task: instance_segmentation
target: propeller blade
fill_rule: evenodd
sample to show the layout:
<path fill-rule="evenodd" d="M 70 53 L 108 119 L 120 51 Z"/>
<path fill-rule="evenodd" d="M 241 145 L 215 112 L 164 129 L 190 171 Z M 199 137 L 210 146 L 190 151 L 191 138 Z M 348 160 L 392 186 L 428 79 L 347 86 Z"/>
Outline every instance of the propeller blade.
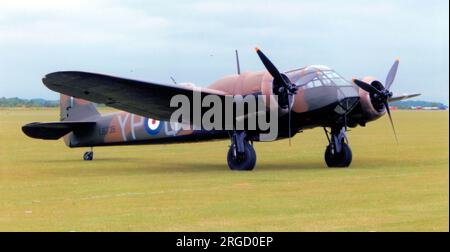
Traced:
<path fill-rule="evenodd" d="M 395 79 L 397 72 L 399 64 L 399 58 L 397 58 L 391 68 L 387 76 L 385 83 L 385 88 L 388 90 L 390 90 L 390 88 Z"/>
<path fill-rule="evenodd" d="M 386 101 L 384 104 L 391 124 L 397 144 L 399 143 L 395 128 L 392 117 L 388 102 Z"/>
<path fill-rule="evenodd" d="M 378 89 L 371 85 L 365 82 L 354 78 L 353 81 L 356 85 L 367 92 L 372 93 L 374 93 L 381 94 L 381 93 Z"/>
<path fill-rule="evenodd" d="M 289 124 L 288 127 L 289 133 L 288 131 L 289 137 L 289 146 L 291 146 L 291 114 L 292 106 L 291 108 L 292 97 L 293 95 L 292 94 L 288 94 L 288 123 Z"/>
<path fill-rule="evenodd" d="M 256 51 L 258 55 L 265 67 L 272 76 L 274 79 L 283 81 L 284 83 L 284 80 L 281 75 L 281 74 L 277 68 L 275 66 L 269 59 L 259 48 L 255 48 Z"/>
<path fill-rule="evenodd" d="M 403 95 L 389 98 L 388 101 L 389 102 L 394 102 L 403 100 L 412 98 L 422 95 L 420 94 L 405 94 Z"/>

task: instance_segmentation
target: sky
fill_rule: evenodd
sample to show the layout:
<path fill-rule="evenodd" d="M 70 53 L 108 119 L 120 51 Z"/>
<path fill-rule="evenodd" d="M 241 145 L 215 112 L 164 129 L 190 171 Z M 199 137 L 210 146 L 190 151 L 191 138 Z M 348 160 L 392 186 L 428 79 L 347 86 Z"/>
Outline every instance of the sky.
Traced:
<path fill-rule="evenodd" d="M 58 94 L 47 89 L 40 80 L 47 73 L 66 70 L 75 70 L 102 73 L 128 78 L 171 84 L 170 75 L 178 82 L 191 82 L 204 87 L 219 78 L 236 72 L 234 49 L 239 50 L 242 71 L 256 71 L 264 69 L 254 50 L 255 45 L 260 47 L 282 71 L 313 64 L 327 65 L 348 79 L 355 77 L 375 76 L 384 82 L 388 71 L 397 56 L 401 59 L 398 76 L 391 90 L 396 94 L 422 92 L 421 99 L 449 103 L 449 1 L 445 0 L 348 0 L 344 1 L 314 0 L 271 1 L 259 0 L 242 0 L 202 1 L 198 0 L 158 1 L 130 0 L 126 1 L 80 0 L 75 1 L 53 0 L 28 1 L 20 0 L 0 0 L 0 97 L 10 97 L 58 99 Z"/>

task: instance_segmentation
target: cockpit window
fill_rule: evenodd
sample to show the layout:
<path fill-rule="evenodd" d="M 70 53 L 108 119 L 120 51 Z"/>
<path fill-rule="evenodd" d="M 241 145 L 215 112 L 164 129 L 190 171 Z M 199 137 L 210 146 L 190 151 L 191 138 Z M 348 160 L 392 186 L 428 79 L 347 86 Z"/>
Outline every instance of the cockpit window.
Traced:
<path fill-rule="evenodd" d="M 324 86 L 352 86 L 352 84 L 346 80 L 341 76 L 332 70 L 326 70 L 313 69 L 306 71 L 302 70 L 298 70 L 294 71 L 288 73 L 288 77 L 290 78 L 292 82 L 296 84 L 296 85 L 305 89 Z"/>
<path fill-rule="evenodd" d="M 333 71 L 323 71 L 321 72 L 323 76 L 321 77 L 328 79 L 334 83 L 335 85 L 340 86 L 351 86 L 351 83 L 346 80 L 335 72 Z"/>

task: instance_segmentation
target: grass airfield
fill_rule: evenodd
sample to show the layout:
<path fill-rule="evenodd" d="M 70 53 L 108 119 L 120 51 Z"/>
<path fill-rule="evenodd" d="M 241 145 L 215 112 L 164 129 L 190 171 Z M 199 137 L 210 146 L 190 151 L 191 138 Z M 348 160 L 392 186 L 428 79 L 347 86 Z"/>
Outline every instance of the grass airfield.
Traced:
<path fill-rule="evenodd" d="M 290 148 L 287 141 L 268 143 L 254 143 L 257 154 L 257 168 L 252 172 L 230 172 L 226 164 L 227 141 L 193 144 L 114 147 L 95 148 L 94 161 L 88 162 L 82 160 L 83 149 L 68 149 L 62 141 L 46 141 L 27 138 L 20 130 L 22 124 L 37 121 L 58 121 L 58 109 L 0 109 L 0 231 L 449 231 L 449 113 L 445 111 L 393 111 L 400 142 L 397 146 L 386 116 L 364 128 L 351 129 L 349 137 L 353 153 L 353 163 L 350 169 L 326 169 L 323 158 L 327 141 L 322 129 L 309 130 L 295 136 Z"/>

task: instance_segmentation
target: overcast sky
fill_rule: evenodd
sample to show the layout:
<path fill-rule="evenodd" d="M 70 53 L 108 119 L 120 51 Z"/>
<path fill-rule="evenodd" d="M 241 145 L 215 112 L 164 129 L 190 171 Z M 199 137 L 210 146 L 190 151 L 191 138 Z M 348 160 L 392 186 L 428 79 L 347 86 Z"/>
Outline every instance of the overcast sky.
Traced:
<path fill-rule="evenodd" d="M 321 64 L 330 66 L 347 78 L 373 75 L 383 81 L 394 59 L 399 56 L 401 60 L 399 73 L 392 89 L 397 94 L 419 92 L 423 93 L 422 99 L 442 101 L 448 104 L 449 82 L 449 2 L 445 0 L 407 0 L 363 1 L 359 0 L 331 1 L 322 0 L 296 1 L 229 1 L 149 1 L 137 0 L 119 1 L 85 0 L 70 1 L 54 0 L 25 1 L 19 0 L 0 0 L 0 96 L 12 97 L 57 99 L 59 95 L 47 89 L 40 80 L 47 73 L 64 70 L 78 70 L 103 73 L 135 79 L 169 83 L 171 75 L 179 82 L 192 82 L 204 87 L 223 75 L 235 73 L 234 49 L 239 49 L 242 71 L 262 70 L 263 67 L 253 49 L 257 45 L 271 58 L 280 69 L 286 70 L 312 64 Z"/>

